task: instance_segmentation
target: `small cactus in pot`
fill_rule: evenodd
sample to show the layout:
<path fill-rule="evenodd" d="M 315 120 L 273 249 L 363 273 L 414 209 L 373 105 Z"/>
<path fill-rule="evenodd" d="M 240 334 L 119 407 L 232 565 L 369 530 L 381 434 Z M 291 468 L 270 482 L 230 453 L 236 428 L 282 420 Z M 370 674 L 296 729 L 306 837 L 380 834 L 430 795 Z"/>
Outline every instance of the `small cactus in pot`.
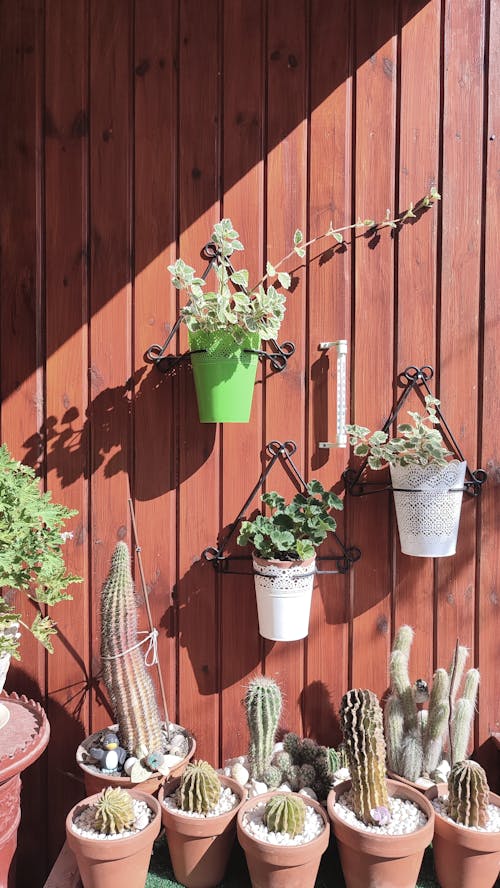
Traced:
<path fill-rule="evenodd" d="M 212 810 L 219 801 L 221 786 L 219 778 L 215 770 L 207 761 L 198 760 L 188 764 L 182 776 L 178 792 L 179 807 L 184 811 L 200 814 L 205 814 Z"/>
<path fill-rule="evenodd" d="M 245 697 L 244 702 L 250 737 L 248 758 L 251 777 L 258 780 L 264 780 L 264 774 L 270 766 L 273 755 L 275 740 L 282 708 L 282 696 L 280 688 L 273 679 L 263 676 L 258 676 L 250 681 Z"/>
<path fill-rule="evenodd" d="M 448 779 L 448 816 L 457 823 L 469 827 L 484 827 L 488 819 L 487 809 L 489 798 L 489 789 L 484 769 L 476 762 L 467 760 L 455 764 L 451 770 Z"/>
<path fill-rule="evenodd" d="M 129 793 L 121 788 L 107 787 L 101 794 L 95 805 L 95 829 L 102 834 L 109 835 L 118 834 L 133 828 L 135 820 L 133 800 Z"/>
<path fill-rule="evenodd" d="M 267 802 L 264 813 L 263 820 L 269 831 L 287 833 L 293 838 L 298 835 L 303 831 L 306 811 L 306 805 L 304 801 L 297 796 L 286 793 L 275 795 Z"/>
<path fill-rule="evenodd" d="M 379 825 L 385 812 L 389 813 L 389 801 L 385 776 L 385 765 L 386 753 L 384 736 L 382 711 L 376 695 L 371 690 L 354 689 L 347 692 L 343 697 L 340 710 L 341 724 L 352 784 L 353 804 L 356 816 L 366 824 Z"/>

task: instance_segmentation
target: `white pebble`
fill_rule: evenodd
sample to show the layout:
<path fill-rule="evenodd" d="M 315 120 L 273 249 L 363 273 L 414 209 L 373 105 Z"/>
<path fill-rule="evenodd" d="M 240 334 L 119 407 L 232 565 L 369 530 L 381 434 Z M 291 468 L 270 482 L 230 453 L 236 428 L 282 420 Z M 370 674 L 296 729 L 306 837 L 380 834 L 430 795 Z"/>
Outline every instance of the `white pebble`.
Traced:
<path fill-rule="evenodd" d="M 250 798 L 252 798 L 267 792 L 268 790 L 267 784 L 263 782 L 251 779 L 248 785 L 248 793 Z"/>
<path fill-rule="evenodd" d="M 291 788 L 289 784 L 285 782 L 286 783 L 282 783 L 278 788 L 277 791 L 282 792 L 291 792 Z"/>
<path fill-rule="evenodd" d="M 316 792 L 310 787 L 304 787 L 299 791 L 299 795 L 302 795 L 310 798 L 315 801 L 319 801 Z"/>
<path fill-rule="evenodd" d="M 335 804 L 335 811 L 342 819 L 361 830 L 381 835 L 400 835 L 415 832 L 426 824 L 427 817 L 417 804 L 407 799 L 393 797 L 389 798 L 389 808 L 391 815 L 391 821 L 385 826 L 365 824 L 357 818 L 352 806 L 353 793 L 351 789 L 338 798 Z"/>
<path fill-rule="evenodd" d="M 245 786 L 249 779 L 249 773 L 246 767 L 242 763 L 236 762 L 232 767 L 230 776 L 238 782 L 241 786 Z"/>
<path fill-rule="evenodd" d="M 185 811 L 178 807 L 177 801 L 175 793 L 169 796 L 165 796 L 162 803 L 167 810 L 174 811 L 179 814 L 187 817 L 204 819 L 221 815 L 232 810 L 240 801 L 239 796 L 232 792 L 230 788 L 221 786 L 219 801 L 213 809 L 206 813 L 201 813 Z"/>
<path fill-rule="evenodd" d="M 500 832 L 500 807 L 494 804 L 488 804 L 487 808 L 488 820 L 485 827 L 463 827 L 479 832 Z M 449 822 L 455 822 L 447 815 L 448 805 L 448 796 L 444 795 L 432 800 L 432 804 L 436 812 Z"/>

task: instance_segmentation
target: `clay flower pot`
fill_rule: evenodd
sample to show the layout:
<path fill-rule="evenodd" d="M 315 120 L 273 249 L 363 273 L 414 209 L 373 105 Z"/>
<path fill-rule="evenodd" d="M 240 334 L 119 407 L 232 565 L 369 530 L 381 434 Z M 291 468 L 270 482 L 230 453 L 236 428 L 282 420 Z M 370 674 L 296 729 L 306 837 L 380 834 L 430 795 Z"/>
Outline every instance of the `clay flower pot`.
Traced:
<path fill-rule="evenodd" d="M 419 783 L 411 781 L 387 769 L 387 775 L 390 779 L 401 783 L 406 786 L 410 787 L 423 794 L 426 795 L 428 790 L 435 785 L 434 781 L 426 780 L 425 783 Z M 420 778 L 423 780 L 426 778 Z"/>
<path fill-rule="evenodd" d="M 437 877 L 441 888 L 492 888 L 498 876 L 500 867 L 500 832 L 491 832 L 481 831 L 455 823 L 435 812 L 435 829 L 433 843 L 434 861 Z M 448 795 L 448 784 L 437 784 L 429 789 L 426 794 L 431 801 L 440 795 Z M 500 807 L 500 796 L 490 792 L 489 803 Z"/>
<path fill-rule="evenodd" d="M 224 814 L 212 816 L 190 816 L 167 808 L 162 804 L 164 796 L 175 792 L 181 780 L 172 781 L 167 792 L 163 786 L 160 790 L 159 799 L 161 807 L 161 815 L 173 868 L 176 879 L 187 888 L 211 888 L 221 881 L 225 872 L 236 834 L 236 816 L 246 796 L 246 790 L 236 781 L 231 778 L 220 775 L 220 781 L 223 787 L 229 787 L 239 798 L 239 803 L 232 809 Z"/>
<path fill-rule="evenodd" d="M 403 784 L 389 779 L 387 783 L 388 796 L 411 800 L 427 815 L 427 824 L 412 833 L 396 836 L 390 836 L 366 831 L 347 822 L 336 813 L 334 807 L 336 799 L 351 788 L 350 780 L 337 785 L 329 794 L 327 801 L 328 812 L 333 824 L 333 829 L 337 841 L 342 868 L 347 888 L 378 888 L 383 885 L 392 888 L 415 888 L 425 848 L 431 843 L 434 829 L 434 811 L 429 801 L 421 792 Z"/>
<path fill-rule="evenodd" d="M 277 794 L 275 790 L 255 797 L 244 803 L 238 812 L 237 825 L 238 840 L 245 854 L 253 888 L 313 888 L 322 856 L 328 845 L 330 832 L 328 819 L 326 813 L 319 803 L 311 799 L 300 796 L 307 805 L 312 807 L 322 817 L 325 827 L 317 837 L 310 841 L 301 845 L 277 845 L 258 839 L 247 832 L 242 824 L 245 813 L 264 803 Z"/>
<path fill-rule="evenodd" d="M 150 863 L 153 843 L 159 833 L 161 825 L 160 806 L 157 800 L 148 794 L 135 790 L 130 790 L 130 794 L 135 798 L 145 802 L 154 813 L 153 819 L 144 829 L 132 835 L 111 839 L 99 839 L 78 834 L 73 827 L 74 814 L 83 806 L 95 803 L 98 797 L 98 793 L 89 797 L 80 802 L 71 809 L 66 820 L 66 829 L 67 841 L 76 858 L 82 882 L 84 888 L 114 888 L 121 885 L 131 888 L 144 888 Z"/>

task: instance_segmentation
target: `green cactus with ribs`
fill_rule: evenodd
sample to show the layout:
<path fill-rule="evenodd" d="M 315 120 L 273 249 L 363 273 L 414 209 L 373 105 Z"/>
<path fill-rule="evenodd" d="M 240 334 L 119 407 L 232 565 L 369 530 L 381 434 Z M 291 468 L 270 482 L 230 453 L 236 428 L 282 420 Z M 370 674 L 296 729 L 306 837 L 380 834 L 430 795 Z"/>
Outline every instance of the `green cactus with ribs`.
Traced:
<path fill-rule="evenodd" d="M 293 838 L 302 833 L 304 827 L 306 811 L 306 804 L 299 796 L 288 793 L 284 793 L 275 795 L 267 802 L 263 817 L 263 821 L 269 831 L 287 833 Z"/>
<path fill-rule="evenodd" d="M 371 690 L 353 689 L 346 693 L 342 699 L 340 710 L 340 719 L 351 778 L 353 806 L 356 816 L 367 825 L 379 825 L 382 819 L 381 812 L 389 818 L 389 801 L 385 776 L 386 764 L 386 753 L 383 729 L 383 714 L 377 697 Z"/>
<path fill-rule="evenodd" d="M 179 806 L 182 810 L 194 813 L 205 814 L 213 810 L 219 801 L 221 788 L 220 780 L 215 770 L 207 761 L 198 760 L 188 764 L 181 778 L 178 793 Z"/>
<path fill-rule="evenodd" d="M 469 760 L 455 763 L 451 770 L 448 779 L 448 816 L 458 824 L 468 827 L 485 827 L 488 819 L 489 788 L 485 772 L 479 764 Z"/>

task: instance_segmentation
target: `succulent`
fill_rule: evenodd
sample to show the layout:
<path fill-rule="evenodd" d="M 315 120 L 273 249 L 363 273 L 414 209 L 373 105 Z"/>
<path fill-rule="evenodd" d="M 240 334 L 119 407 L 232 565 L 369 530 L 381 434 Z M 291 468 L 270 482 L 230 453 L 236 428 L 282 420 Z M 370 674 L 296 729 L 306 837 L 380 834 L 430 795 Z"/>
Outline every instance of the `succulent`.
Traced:
<path fill-rule="evenodd" d="M 340 751 L 317 744 L 312 738 L 301 739 L 297 734 L 290 732 L 285 735 L 283 742 L 283 751 L 276 753 L 272 760 L 274 765 L 280 768 L 282 773 L 282 782 L 287 782 L 293 791 L 308 786 L 313 789 L 320 800 L 326 799 L 332 783 L 333 775 L 345 757 Z"/>
<path fill-rule="evenodd" d="M 112 834 L 120 833 L 133 827 L 135 820 L 135 816 L 132 796 L 126 790 L 119 787 L 115 788 L 107 787 L 100 795 L 95 805 L 95 819 L 94 823 L 95 829 L 99 832 L 107 835 Z"/>
<path fill-rule="evenodd" d="M 306 811 L 306 805 L 304 801 L 295 795 L 284 793 L 285 794 L 275 795 L 267 802 L 263 818 L 265 824 L 270 831 L 288 833 L 292 838 L 300 834 L 303 830 Z"/>
<path fill-rule="evenodd" d="M 182 776 L 179 788 L 179 796 L 180 806 L 182 810 L 200 814 L 204 814 L 212 810 L 218 802 L 220 797 L 221 783 L 215 770 L 210 764 L 202 760 L 198 760 L 188 764 Z"/>
<path fill-rule="evenodd" d="M 130 556 L 126 542 L 119 542 L 114 551 L 110 571 L 102 590 L 101 601 L 101 653 L 103 678 L 109 693 L 116 720 L 118 724 L 121 743 L 130 755 L 142 759 L 145 754 L 163 749 L 164 741 L 160 716 L 153 684 L 145 664 L 143 651 L 137 647 L 137 608 L 130 568 Z"/>
<path fill-rule="evenodd" d="M 448 816 L 457 823 L 467 827 L 484 827 L 488 819 L 487 807 L 489 802 L 489 789 L 485 772 L 479 764 L 469 760 L 455 763 L 448 777 L 448 789 L 449 793 L 448 806 Z"/>
<path fill-rule="evenodd" d="M 248 758 L 251 777 L 255 779 L 263 779 L 263 774 L 270 765 L 273 754 L 275 738 L 278 727 L 282 706 L 282 697 L 280 688 L 274 680 L 264 676 L 259 676 L 251 680 L 246 693 L 244 702 L 250 736 L 250 741 Z"/>
<path fill-rule="evenodd" d="M 369 690 L 352 689 L 345 694 L 341 702 L 340 717 L 351 777 L 354 810 L 358 818 L 367 824 L 379 824 L 378 810 L 389 808 L 388 796 L 385 778 L 385 744 L 383 732 L 383 719 L 381 707 L 375 694 Z M 371 813 L 375 810 L 375 816 Z"/>
<path fill-rule="evenodd" d="M 278 767 L 272 764 L 265 769 L 262 775 L 262 781 L 267 785 L 269 789 L 274 789 L 280 786 L 282 779 L 282 770 Z"/>

